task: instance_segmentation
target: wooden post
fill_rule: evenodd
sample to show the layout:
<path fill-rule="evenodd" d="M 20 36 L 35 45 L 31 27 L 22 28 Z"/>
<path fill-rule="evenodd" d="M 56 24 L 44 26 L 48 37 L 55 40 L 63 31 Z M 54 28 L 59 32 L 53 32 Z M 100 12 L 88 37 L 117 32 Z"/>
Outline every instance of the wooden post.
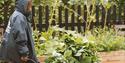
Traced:
<path fill-rule="evenodd" d="M 46 25 L 45 29 L 47 32 L 49 25 L 49 6 L 47 4 L 45 11 L 46 9 L 46 13 L 45 16 L 46 14 L 45 18 L 46 20 L 45 21 Z"/>
<path fill-rule="evenodd" d="M 99 26 L 100 25 L 99 20 L 99 5 L 96 5 L 96 21 L 95 26 Z"/>
<path fill-rule="evenodd" d="M 84 5 L 84 23 L 83 21 L 84 29 L 84 33 L 86 29 L 87 24 L 86 26 L 87 20 L 87 7 L 88 6 Z"/>
<path fill-rule="evenodd" d="M 94 23 L 92 19 L 90 26 L 90 29 L 93 29 L 95 23 Z M 92 14 L 93 10 L 93 5 L 91 5 L 90 8 L 89 12 L 90 10 L 90 14 Z"/>
<path fill-rule="evenodd" d="M 118 19 L 117 24 L 122 24 L 121 19 L 121 17 L 122 9 L 120 5 L 118 5 L 118 10 L 119 8 L 118 13 Z"/>
<path fill-rule="evenodd" d="M 78 15 L 77 20 L 78 26 L 77 24 L 78 28 L 78 32 L 81 32 L 81 25 L 80 22 L 81 24 L 81 19 L 79 19 L 81 15 L 81 7 L 82 6 L 78 5 Z"/>
<path fill-rule="evenodd" d="M 60 6 L 59 9 L 59 15 L 58 13 L 59 17 L 58 16 L 59 19 L 59 27 L 63 28 L 61 27 L 63 27 L 62 24 L 62 6 Z"/>
<path fill-rule="evenodd" d="M 114 4 L 113 9 L 113 25 L 116 24 L 117 24 L 116 19 L 117 15 L 116 17 L 116 6 Z"/>
<path fill-rule="evenodd" d="M 124 23 L 123 24 L 125 25 L 125 4 L 124 4 L 124 18 L 123 19 L 124 20 Z M 125 2 L 124 2 L 125 3 Z"/>
<path fill-rule="evenodd" d="M 34 20 L 35 14 L 35 8 L 36 7 L 32 6 L 32 22 L 33 30 L 35 30 L 35 24 Z"/>
<path fill-rule="evenodd" d="M 75 25 L 75 14 L 76 13 L 72 12 L 71 19 L 71 30 L 75 30 L 75 27 L 74 29 Z M 75 5 L 72 5 L 72 9 L 74 12 L 75 8 Z"/>
<path fill-rule="evenodd" d="M 59 17 L 58 16 L 59 19 L 59 27 L 63 28 L 61 27 L 63 27 L 62 24 L 62 6 L 60 6 L 59 9 L 59 15 L 58 13 Z"/>
<path fill-rule="evenodd" d="M 107 13 L 107 17 L 106 21 L 107 20 L 106 24 L 109 28 L 111 25 L 111 21 L 110 23 L 111 19 L 110 21 L 111 15 L 111 9 L 112 8 L 108 9 Z"/>
<path fill-rule="evenodd" d="M 103 29 L 104 26 L 105 16 L 105 12 L 106 13 L 104 8 L 101 4 L 101 12 L 102 10 L 101 15 L 101 22 L 102 20 L 101 25 Z"/>
<path fill-rule="evenodd" d="M 42 10 L 42 6 L 40 4 L 39 9 L 39 18 L 38 22 L 39 20 L 38 28 L 41 33 L 43 27 L 42 26 L 42 20 L 43 22 L 42 17 L 42 12 L 43 14 Z"/>
<path fill-rule="evenodd" d="M 68 9 L 66 7 L 65 12 L 65 29 L 68 30 L 68 16 L 69 18 L 68 13 Z"/>

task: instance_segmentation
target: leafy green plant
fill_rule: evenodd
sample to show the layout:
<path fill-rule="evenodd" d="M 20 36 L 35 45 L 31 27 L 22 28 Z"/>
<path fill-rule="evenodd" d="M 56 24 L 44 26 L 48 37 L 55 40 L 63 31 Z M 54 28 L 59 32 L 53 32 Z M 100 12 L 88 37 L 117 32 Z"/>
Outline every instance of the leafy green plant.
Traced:
<path fill-rule="evenodd" d="M 110 29 L 106 28 L 107 29 L 103 29 L 97 28 L 99 29 L 94 29 L 93 32 L 93 38 L 94 36 L 97 44 L 98 44 L 99 50 L 97 51 L 111 51 L 120 50 L 124 50 L 125 48 L 125 37 L 123 36 L 119 36 L 115 30 L 114 29 Z"/>
<path fill-rule="evenodd" d="M 39 33 L 37 32 L 36 34 L 36 31 L 34 32 L 37 37 L 36 36 L 37 40 L 36 38 L 37 43 L 36 44 L 36 48 L 38 56 L 42 56 L 43 55 L 47 56 L 47 58 L 45 62 L 48 63 L 90 63 L 99 62 L 99 57 L 97 55 L 98 52 L 104 52 L 102 51 L 106 52 L 109 51 L 124 50 L 125 48 L 125 39 L 124 39 L 125 37 L 117 35 L 117 33 L 114 29 L 110 29 L 106 28 L 105 29 L 97 28 L 94 29 L 86 32 L 84 35 L 76 32 L 77 31 L 73 31 L 62 29 L 64 28 L 59 28 L 55 26 L 56 27 L 52 27 L 46 32 Z M 41 40 L 44 40 L 42 43 Z M 40 35 L 42 36 L 39 36 Z M 41 38 L 43 39 L 40 39 Z"/>
<path fill-rule="evenodd" d="M 87 63 L 85 62 L 90 63 L 98 62 L 97 50 L 96 45 L 98 44 L 94 43 L 92 42 L 94 41 L 90 41 L 85 37 L 81 35 L 83 34 L 80 34 L 74 31 L 66 30 L 65 30 L 61 28 L 54 27 L 50 28 L 48 32 L 42 32 L 42 38 L 43 36 L 46 40 L 44 44 L 43 42 L 42 44 L 44 47 L 45 53 L 43 54 L 48 56 L 46 57 L 48 57 L 45 62 L 48 63 Z M 41 51 L 40 47 L 38 51 L 40 51 L 41 53 L 42 49 Z M 35 47 L 38 48 L 38 47 L 39 46 Z"/>

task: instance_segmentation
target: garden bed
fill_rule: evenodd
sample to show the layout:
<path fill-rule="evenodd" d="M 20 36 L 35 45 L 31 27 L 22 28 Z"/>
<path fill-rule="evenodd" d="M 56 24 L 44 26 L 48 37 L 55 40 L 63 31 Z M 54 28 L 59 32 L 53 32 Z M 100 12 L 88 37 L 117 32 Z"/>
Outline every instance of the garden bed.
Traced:
<path fill-rule="evenodd" d="M 36 49 L 38 56 L 44 55 L 45 54 L 47 55 L 46 62 L 49 63 L 64 63 L 62 62 L 69 63 L 125 63 L 125 40 L 123 36 L 116 35 L 118 34 L 112 29 L 108 30 L 97 29 L 93 29 L 97 31 L 96 32 L 94 31 L 86 32 L 85 36 L 74 31 L 66 30 L 59 28 L 53 27 L 49 29 L 50 30 L 46 32 L 42 32 L 41 36 L 38 40 L 37 36 L 38 36 L 36 32 L 33 34 L 35 34 L 34 37 L 36 37 Z M 43 57 L 39 57 L 40 62 L 43 63 L 44 63 L 45 58 L 46 56 L 41 56 Z M 104 52 L 99 52 L 101 51 L 106 51 Z"/>
<path fill-rule="evenodd" d="M 121 51 L 117 51 L 105 52 L 100 52 L 98 53 L 100 58 L 100 60 L 101 62 L 99 63 L 125 63 L 125 51 L 123 50 L 119 50 Z M 44 63 L 44 61 L 46 57 L 44 56 L 42 56 L 38 58 L 40 62 L 40 63 Z"/>

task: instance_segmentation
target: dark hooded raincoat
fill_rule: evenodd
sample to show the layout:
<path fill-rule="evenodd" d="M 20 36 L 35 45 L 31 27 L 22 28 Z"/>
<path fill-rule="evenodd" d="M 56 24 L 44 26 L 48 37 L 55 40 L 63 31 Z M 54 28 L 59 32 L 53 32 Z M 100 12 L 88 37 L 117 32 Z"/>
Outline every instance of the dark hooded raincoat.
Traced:
<path fill-rule="evenodd" d="M 11 16 L 9 20 L 8 25 L 4 34 L 4 35 L 0 48 L 0 60 L 11 61 L 13 61 L 15 63 L 21 63 L 20 57 L 23 56 L 28 55 L 30 59 L 34 60 L 37 63 L 38 63 L 37 59 L 35 54 L 34 43 L 32 36 L 32 32 L 30 23 L 28 19 L 29 13 L 26 12 L 25 9 L 26 8 L 28 4 L 28 0 L 17 0 L 16 3 L 16 7 L 14 12 Z"/>

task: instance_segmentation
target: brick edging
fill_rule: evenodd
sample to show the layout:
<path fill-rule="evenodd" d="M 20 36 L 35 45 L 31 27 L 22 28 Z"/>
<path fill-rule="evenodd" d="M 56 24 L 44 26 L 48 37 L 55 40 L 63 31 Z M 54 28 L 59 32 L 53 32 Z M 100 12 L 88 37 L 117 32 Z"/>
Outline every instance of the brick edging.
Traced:
<path fill-rule="evenodd" d="M 100 58 L 101 62 L 99 63 L 125 63 L 125 50 L 121 50 L 119 51 L 104 52 L 99 52 L 98 55 Z"/>

